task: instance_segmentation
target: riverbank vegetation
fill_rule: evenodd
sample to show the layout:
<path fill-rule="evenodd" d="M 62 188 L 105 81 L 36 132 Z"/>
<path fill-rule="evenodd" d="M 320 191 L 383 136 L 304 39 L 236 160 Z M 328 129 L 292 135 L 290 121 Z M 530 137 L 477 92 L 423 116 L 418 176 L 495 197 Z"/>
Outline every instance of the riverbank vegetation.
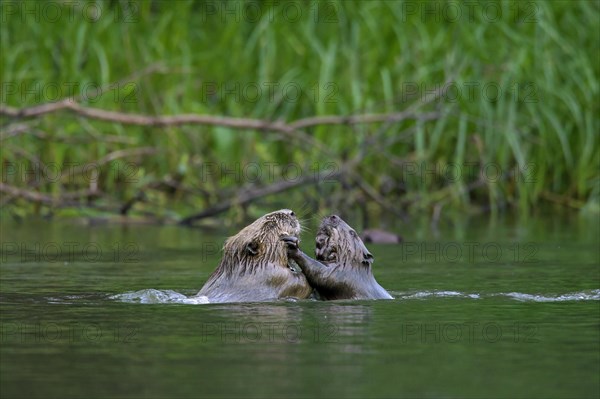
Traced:
<path fill-rule="evenodd" d="M 466 212 L 514 211 L 525 214 L 549 205 L 598 215 L 600 198 L 599 9 L 598 2 L 486 2 L 474 4 L 435 2 L 188 2 L 81 2 L 2 2 L 0 77 L 2 82 L 0 148 L 2 163 L 2 214 L 20 217 L 32 214 L 92 216 L 113 214 L 189 224 L 231 210 L 263 210 L 284 207 L 310 212 L 361 212 L 363 216 L 427 214 L 437 219 L 447 211 Z"/>

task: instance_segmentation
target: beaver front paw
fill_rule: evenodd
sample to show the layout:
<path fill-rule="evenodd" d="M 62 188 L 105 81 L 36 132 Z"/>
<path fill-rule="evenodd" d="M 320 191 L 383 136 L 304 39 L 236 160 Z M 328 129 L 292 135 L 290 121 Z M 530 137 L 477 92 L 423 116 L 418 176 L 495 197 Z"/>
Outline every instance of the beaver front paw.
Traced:
<path fill-rule="evenodd" d="M 292 257 L 296 257 L 299 256 L 300 252 L 299 245 L 299 240 L 297 237 L 291 236 L 281 236 L 281 240 L 283 240 L 287 247 L 288 256 Z"/>

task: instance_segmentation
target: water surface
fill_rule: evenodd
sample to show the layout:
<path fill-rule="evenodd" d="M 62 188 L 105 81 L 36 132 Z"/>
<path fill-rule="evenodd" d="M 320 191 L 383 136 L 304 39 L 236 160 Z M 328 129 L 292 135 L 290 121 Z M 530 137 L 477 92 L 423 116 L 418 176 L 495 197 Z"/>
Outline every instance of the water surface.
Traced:
<path fill-rule="evenodd" d="M 205 397 L 274 398 L 336 397 L 369 398 L 390 397 L 555 398 L 598 397 L 600 393 L 600 275 L 598 228 L 590 220 L 576 218 L 531 220 L 526 223 L 475 221 L 440 226 L 436 233 L 428 227 L 405 226 L 402 246 L 368 245 L 375 258 L 374 269 L 377 279 L 396 299 L 388 301 L 290 301 L 244 304 L 204 304 L 192 299 L 219 261 L 219 248 L 227 235 L 237 231 L 211 232 L 173 227 L 91 226 L 39 221 L 17 224 L 3 221 L 0 275 L 0 361 L 2 397 L 78 398 L 83 397 Z M 307 252 L 312 246 L 311 227 L 303 238 L 302 246 Z"/>

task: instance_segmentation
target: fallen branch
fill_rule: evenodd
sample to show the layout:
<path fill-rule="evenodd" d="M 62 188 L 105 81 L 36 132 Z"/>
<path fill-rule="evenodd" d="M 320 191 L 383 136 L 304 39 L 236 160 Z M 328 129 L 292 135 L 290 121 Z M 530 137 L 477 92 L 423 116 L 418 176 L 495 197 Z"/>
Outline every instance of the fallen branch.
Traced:
<path fill-rule="evenodd" d="M 70 99 L 20 109 L 3 105 L 0 106 L 0 115 L 18 118 L 27 118 L 36 117 L 64 110 L 70 111 L 82 116 L 94 119 L 130 125 L 163 127 L 190 124 L 216 125 L 234 128 L 262 129 L 289 132 L 293 131 L 288 126 L 283 123 L 263 120 L 243 118 L 219 117 L 196 114 L 184 114 L 172 116 L 150 116 L 139 114 L 125 113 L 81 106 L 81 105 Z"/>
<path fill-rule="evenodd" d="M 315 176 L 311 175 L 292 181 L 283 180 L 264 187 L 254 188 L 250 188 L 244 191 L 236 197 L 213 206 L 199 213 L 186 217 L 179 222 L 180 225 L 190 226 L 194 221 L 213 216 L 224 212 L 236 205 L 241 205 L 246 204 L 260 198 L 285 191 L 294 188 L 309 184 L 319 183 L 325 179 L 337 179 L 351 167 L 350 163 L 342 166 L 339 171 L 333 172 L 321 173 Z"/>
<path fill-rule="evenodd" d="M 97 108 L 85 107 L 70 99 L 24 108 L 17 108 L 4 105 L 0 105 L 0 115 L 16 118 L 28 118 L 37 117 L 60 111 L 67 110 L 88 118 L 130 125 L 163 127 L 195 124 L 230 127 L 236 129 L 249 129 L 277 131 L 290 134 L 307 127 L 322 125 L 346 125 L 365 124 L 385 122 L 397 122 L 408 119 L 428 120 L 438 118 L 440 112 L 433 112 L 421 114 L 412 111 L 378 114 L 369 114 L 346 116 L 327 116 L 303 118 L 289 123 L 258 119 L 214 116 L 198 114 L 184 114 L 169 116 L 152 116 L 114 111 L 110 111 Z"/>

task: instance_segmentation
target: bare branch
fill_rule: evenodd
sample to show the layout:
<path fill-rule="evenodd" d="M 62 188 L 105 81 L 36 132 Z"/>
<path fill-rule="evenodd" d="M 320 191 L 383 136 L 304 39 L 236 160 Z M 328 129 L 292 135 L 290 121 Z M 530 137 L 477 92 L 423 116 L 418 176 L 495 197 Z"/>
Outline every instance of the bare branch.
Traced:
<path fill-rule="evenodd" d="M 348 125 L 387 122 L 397 122 L 408 119 L 430 120 L 440 117 L 439 112 L 432 112 L 419 115 L 413 111 L 398 112 L 394 113 L 356 115 L 346 116 L 326 116 L 303 118 L 290 123 L 248 118 L 224 117 L 196 114 L 184 114 L 169 116 L 151 116 L 139 114 L 126 113 L 82 106 L 70 99 L 20 109 L 0 104 L 0 115 L 18 118 L 32 118 L 63 110 L 67 110 L 88 118 L 124 124 L 143 126 L 175 126 L 191 124 L 222 126 L 238 129 L 270 130 L 290 134 L 304 128 L 319 125 Z"/>
<path fill-rule="evenodd" d="M 16 119 L 35 118 L 62 111 L 67 111 L 88 119 L 131 125 L 155 127 L 193 125 L 221 126 L 236 129 L 244 129 L 277 132 L 302 142 L 309 148 L 318 150 L 330 157 L 336 156 L 327 146 L 302 130 L 321 125 L 350 125 L 382 123 L 387 127 L 391 124 L 410 119 L 423 121 L 440 118 L 441 113 L 437 111 L 422 113 L 417 112 L 417 107 L 413 107 L 401 112 L 374 114 L 365 114 L 345 116 L 324 116 L 303 118 L 290 122 L 196 114 L 162 115 L 154 116 L 113 111 L 83 106 L 72 99 L 22 108 L 17 108 L 0 104 L 0 115 Z M 282 192 L 299 186 L 318 183 L 326 177 L 336 179 L 348 172 L 354 175 L 359 187 L 370 197 L 387 209 L 397 211 L 393 205 L 389 203 L 352 168 L 365 156 L 368 146 L 358 153 L 356 159 L 346 163 L 336 172 L 313 176 L 309 176 L 293 181 L 280 181 L 264 187 L 252 187 L 241 190 L 238 195 L 194 215 L 189 216 L 180 221 L 180 224 L 191 225 L 194 221 L 223 212 L 235 205 L 247 203 L 262 197 Z M 15 197 L 25 198 L 31 201 L 55 205 L 60 201 L 100 195 L 95 188 L 83 192 L 66 194 L 59 197 L 53 197 L 42 193 L 24 190 L 2 183 L 0 191 Z M 102 165 L 115 159 L 133 155 L 143 155 L 156 153 L 156 149 L 149 147 L 114 151 L 95 163 Z M 25 131 L 25 127 L 12 121 L 16 126 L 3 133 L 2 139 L 21 134 Z"/>
<path fill-rule="evenodd" d="M 325 116 L 305 118 L 295 121 L 288 125 L 294 129 L 302 129 L 308 127 L 319 125 L 348 125 L 365 124 L 385 122 L 392 123 L 408 119 L 429 120 L 439 118 L 440 114 L 437 112 L 433 112 L 420 114 L 410 111 L 391 113 L 379 114 L 371 114 L 344 116 Z"/>
<path fill-rule="evenodd" d="M 0 182 L 0 192 L 7 194 L 13 197 L 23 198 L 30 201 L 47 204 L 58 204 L 75 200 L 82 199 L 80 198 L 97 197 L 103 194 L 97 190 L 82 190 L 84 191 L 66 193 L 55 197 L 38 192 L 22 189 Z"/>
<path fill-rule="evenodd" d="M 175 126 L 189 124 L 215 125 L 241 129 L 250 129 L 279 131 L 289 133 L 294 131 L 284 123 L 255 119 L 243 118 L 223 117 L 195 114 L 183 114 L 172 116 L 150 116 L 139 114 L 125 113 L 94 108 L 84 107 L 70 99 L 20 109 L 0 104 L 0 115 L 18 118 L 25 118 L 38 117 L 47 114 L 65 110 L 71 111 L 82 116 L 94 119 L 130 125 L 147 126 Z"/>

